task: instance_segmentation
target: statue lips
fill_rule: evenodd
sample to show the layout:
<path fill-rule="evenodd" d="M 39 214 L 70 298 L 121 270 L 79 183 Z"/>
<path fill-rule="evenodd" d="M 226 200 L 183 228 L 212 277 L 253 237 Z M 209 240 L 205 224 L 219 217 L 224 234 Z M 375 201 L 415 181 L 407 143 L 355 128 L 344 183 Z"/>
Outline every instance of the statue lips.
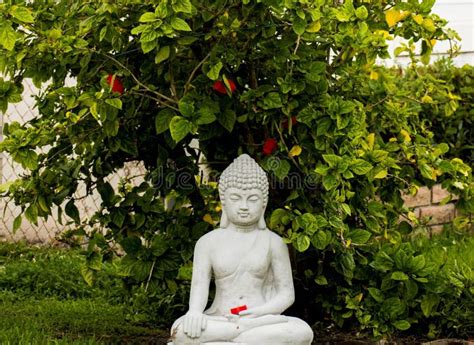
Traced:
<path fill-rule="evenodd" d="M 242 311 L 247 310 L 247 306 L 245 305 L 241 305 L 243 306 L 240 306 L 233 308 L 230 309 L 232 315 L 233 313 L 233 315 L 237 315 Z"/>

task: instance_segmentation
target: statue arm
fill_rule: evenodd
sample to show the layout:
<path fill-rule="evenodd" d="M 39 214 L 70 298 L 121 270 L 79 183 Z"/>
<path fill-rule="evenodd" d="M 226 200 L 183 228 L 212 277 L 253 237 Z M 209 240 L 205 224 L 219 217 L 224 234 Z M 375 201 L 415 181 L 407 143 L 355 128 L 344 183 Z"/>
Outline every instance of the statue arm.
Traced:
<path fill-rule="evenodd" d="M 208 300 L 209 288 L 211 277 L 211 268 L 208 244 L 205 237 L 202 237 L 196 244 L 194 251 L 193 269 L 191 285 L 189 308 L 190 311 L 202 313 L 207 305 Z"/>
<path fill-rule="evenodd" d="M 274 297 L 266 302 L 265 304 L 240 313 L 240 315 L 255 315 L 280 314 L 284 312 L 287 308 L 293 304 L 295 297 L 291 266 L 288 249 L 287 246 L 279 236 L 272 237 L 272 267 L 274 283 L 276 289 L 276 293 Z"/>
<path fill-rule="evenodd" d="M 183 331 L 189 338 L 197 338 L 201 336 L 201 332 L 207 328 L 207 320 L 203 313 L 208 301 L 209 288 L 211 276 L 211 269 L 210 260 L 207 249 L 208 245 L 203 237 L 196 244 L 194 252 L 193 271 L 192 276 L 190 296 L 189 309 L 183 319 Z"/>

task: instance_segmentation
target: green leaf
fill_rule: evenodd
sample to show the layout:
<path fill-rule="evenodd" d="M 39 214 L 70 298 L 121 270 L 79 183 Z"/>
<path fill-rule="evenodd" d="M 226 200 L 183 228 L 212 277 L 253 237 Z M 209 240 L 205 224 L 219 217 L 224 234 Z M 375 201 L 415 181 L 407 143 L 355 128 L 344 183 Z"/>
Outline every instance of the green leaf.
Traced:
<path fill-rule="evenodd" d="M 15 218 L 13 224 L 13 234 L 17 233 L 16 232 L 20 227 L 22 223 L 22 216 L 21 214 L 16 217 Z"/>
<path fill-rule="evenodd" d="M 113 107 L 118 109 L 122 109 L 122 101 L 118 98 L 114 98 L 110 99 L 106 99 L 105 102 Z"/>
<path fill-rule="evenodd" d="M 405 281 L 409 279 L 409 277 L 404 273 L 400 271 L 396 271 L 391 274 L 391 279 L 394 280 L 401 281 Z"/>
<path fill-rule="evenodd" d="M 360 229 L 356 229 L 356 230 L 351 231 L 348 236 L 354 244 L 364 244 L 370 239 L 371 235 L 372 234 L 368 231 Z"/>
<path fill-rule="evenodd" d="M 192 117 L 194 114 L 195 108 L 193 103 L 188 102 L 184 99 L 183 98 L 179 101 L 178 106 L 179 110 L 182 115 L 188 118 Z"/>
<path fill-rule="evenodd" d="M 26 209 L 25 214 L 25 216 L 27 220 L 31 223 L 36 224 L 37 222 L 38 214 L 38 210 L 36 204 L 32 204 Z"/>
<path fill-rule="evenodd" d="M 355 11 L 357 18 L 364 20 L 368 17 L 368 11 L 366 7 L 364 6 L 359 6 L 361 7 L 357 8 L 356 13 Z"/>
<path fill-rule="evenodd" d="M 6 50 L 10 51 L 14 48 L 16 40 L 16 34 L 11 25 L 4 23 L 0 28 L 0 43 Z"/>
<path fill-rule="evenodd" d="M 278 179 L 282 180 L 283 179 L 287 176 L 291 168 L 290 164 L 288 161 L 284 160 L 280 160 L 279 162 L 272 170 Z"/>
<path fill-rule="evenodd" d="M 218 79 L 220 74 L 220 70 L 222 69 L 223 65 L 221 61 L 218 61 L 218 62 L 211 66 L 211 67 L 207 73 L 206 75 L 212 80 L 216 80 Z"/>
<path fill-rule="evenodd" d="M 263 101 L 263 109 L 267 109 L 265 110 L 272 109 L 280 108 L 283 106 L 281 98 L 279 93 L 275 92 L 269 92 L 265 97 Z"/>
<path fill-rule="evenodd" d="M 111 212 L 111 217 L 112 221 L 118 228 L 122 228 L 123 225 L 126 218 L 126 212 L 124 209 L 118 208 L 114 208 Z"/>
<path fill-rule="evenodd" d="M 304 234 L 299 234 L 297 238 L 296 237 L 296 242 L 293 242 L 294 247 L 300 252 L 302 252 L 306 251 L 309 247 L 311 243 L 311 242 L 308 236 Z"/>
<path fill-rule="evenodd" d="M 423 298 L 420 305 L 423 313 L 425 317 L 429 317 L 436 308 L 440 300 L 438 296 L 439 295 L 432 294 L 428 294 L 423 297 Z"/>
<path fill-rule="evenodd" d="M 207 101 L 202 103 L 199 110 L 198 109 L 198 114 L 199 116 L 196 123 L 199 125 L 204 125 L 209 124 L 217 120 L 216 114 L 219 112 L 219 108 L 218 104 L 211 101 Z"/>
<path fill-rule="evenodd" d="M 139 22 L 143 23 L 152 22 L 153 22 L 159 19 L 155 14 L 156 13 L 149 12 L 145 12 L 147 13 L 142 14 L 139 19 Z"/>
<path fill-rule="evenodd" d="M 316 284 L 321 285 L 328 285 L 328 282 L 325 276 L 324 275 L 320 275 L 315 278 L 315 280 Z"/>
<path fill-rule="evenodd" d="M 145 52 L 145 54 L 151 51 L 157 47 L 157 40 L 152 40 L 150 41 L 141 41 L 141 47 L 144 54 Z"/>
<path fill-rule="evenodd" d="M 170 124 L 170 130 L 171 136 L 176 143 L 180 141 L 185 138 L 187 134 L 191 131 L 192 125 L 189 121 L 184 118 L 180 116 L 174 116 L 171 121 Z"/>
<path fill-rule="evenodd" d="M 232 132 L 233 129 L 235 124 L 236 118 L 236 114 L 233 110 L 229 109 L 226 109 L 225 111 L 220 114 L 221 115 L 217 117 L 218 121 L 228 132 Z"/>
<path fill-rule="evenodd" d="M 322 180 L 323 185 L 325 189 L 329 191 L 335 188 L 339 185 L 339 182 L 335 175 L 331 174 L 327 174 L 329 175 L 324 176 Z"/>
<path fill-rule="evenodd" d="M 167 240 L 160 235 L 153 237 L 152 243 L 150 248 L 152 252 L 155 257 L 159 257 L 166 253 L 169 247 Z"/>
<path fill-rule="evenodd" d="M 323 230 L 319 230 L 312 236 L 311 240 L 311 244 L 312 243 L 314 247 L 320 250 L 324 250 L 329 244 L 331 240 L 331 236 L 325 231 Z"/>
<path fill-rule="evenodd" d="M 141 239 L 138 237 L 127 237 L 120 241 L 120 244 L 124 250 L 128 255 L 135 255 L 141 250 L 142 246 Z"/>
<path fill-rule="evenodd" d="M 163 46 L 163 48 L 162 46 L 156 55 L 155 59 L 155 63 L 158 64 L 168 59 L 170 55 L 170 46 Z"/>
<path fill-rule="evenodd" d="M 410 261 L 410 267 L 412 271 L 416 273 L 417 272 L 421 270 L 425 267 L 425 258 L 423 254 L 417 256 L 412 258 Z"/>
<path fill-rule="evenodd" d="M 333 154 L 323 154 L 323 158 L 325 162 L 326 161 L 331 168 L 335 168 L 338 164 L 340 162 L 344 159 L 341 159 L 343 158 Z"/>
<path fill-rule="evenodd" d="M 177 13 L 181 12 L 186 13 L 192 13 L 192 10 L 193 8 L 190 0 L 174 0 L 172 6 L 173 10 Z"/>
<path fill-rule="evenodd" d="M 288 212 L 287 210 L 283 209 L 280 208 L 273 211 L 270 218 L 270 222 L 269 224 L 271 229 L 275 229 L 281 222 L 282 217 L 286 216 Z"/>
<path fill-rule="evenodd" d="M 12 16 L 22 22 L 27 23 L 32 23 L 34 22 L 34 18 L 31 13 L 31 12 L 28 8 L 15 5 L 11 7 L 10 12 Z"/>
<path fill-rule="evenodd" d="M 80 223 L 80 216 L 79 211 L 75 205 L 74 200 L 75 199 L 72 199 L 66 204 L 65 209 L 66 215 L 67 215 L 71 218 L 77 223 Z"/>
<path fill-rule="evenodd" d="M 175 30 L 182 31 L 192 31 L 191 27 L 182 19 L 178 17 L 174 17 L 171 21 L 171 25 Z"/>
<path fill-rule="evenodd" d="M 436 180 L 436 176 L 432 167 L 425 163 L 422 163 L 420 166 L 420 171 L 423 177 L 424 177 L 431 180 Z"/>
<path fill-rule="evenodd" d="M 86 283 L 90 286 L 94 285 L 93 284 L 93 283 L 95 272 L 86 265 L 84 265 L 86 264 L 82 265 L 80 271 L 81 275 Z"/>
<path fill-rule="evenodd" d="M 371 287 L 372 288 L 368 288 L 369 293 L 372 298 L 379 303 L 381 303 L 384 301 L 384 297 L 383 293 L 379 289 Z"/>
<path fill-rule="evenodd" d="M 293 21 L 293 31 L 298 35 L 303 35 L 306 29 L 306 21 L 298 17 L 295 17 Z"/>
<path fill-rule="evenodd" d="M 400 330 L 404 331 L 409 329 L 411 325 L 410 324 L 407 320 L 400 320 L 392 323 L 394 327 L 395 327 Z"/>
<path fill-rule="evenodd" d="M 113 188 L 109 182 L 99 182 L 97 185 L 97 189 L 100 195 L 102 200 L 102 204 L 105 206 L 111 206 L 115 195 L 114 189 Z"/>
<path fill-rule="evenodd" d="M 161 110 L 155 117 L 155 124 L 156 134 L 160 134 L 168 130 L 172 119 L 175 115 L 174 111 L 168 108 Z"/>
<path fill-rule="evenodd" d="M 350 166 L 350 168 L 355 174 L 360 175 L 364 175 L 368 173 L 373 167 L 370 163 L 362 159 L 355 159 Z"/>

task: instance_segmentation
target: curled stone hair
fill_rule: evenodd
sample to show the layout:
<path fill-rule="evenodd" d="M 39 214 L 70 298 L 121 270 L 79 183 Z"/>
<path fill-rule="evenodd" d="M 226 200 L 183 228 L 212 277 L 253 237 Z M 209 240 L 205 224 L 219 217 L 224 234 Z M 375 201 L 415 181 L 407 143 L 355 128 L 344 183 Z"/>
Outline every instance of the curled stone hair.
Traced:
<path fill-rule="evenodd" d="M 264 208 L 265 208 L 268 200 L 269 182 L 266 174 L 253 158 L 246 154 L 243 154 L 238 157 L 224 170 L 219 179 L 219 194 L 223 207 L 225 204 L 225 191 L 229 188 L 235 188 L 243 190 L 258 189 L 263 193 Z M 220 227 L 225 228 L 230 224 L 224 209 L 223 210 Z M 262 210 L 262 216 L 257 226 L 261 229 L 266 228 L 263 212 L 265 210 Z"/>
<path fill-rule="evenodd" d="M 243 154 L 238 157 L 224 170 L 219 179 L 219 192 L 221 200 L 224 201 L 224 197 L 225 191 L 229 188 L 235 188 L 244 190 L 255 189 L 261 190 L 264 197 L 265 205 L 267 201 L 269 185 L 267 176 L 263 169 L 259 166 L 255 160 L 246 154 Z"/>

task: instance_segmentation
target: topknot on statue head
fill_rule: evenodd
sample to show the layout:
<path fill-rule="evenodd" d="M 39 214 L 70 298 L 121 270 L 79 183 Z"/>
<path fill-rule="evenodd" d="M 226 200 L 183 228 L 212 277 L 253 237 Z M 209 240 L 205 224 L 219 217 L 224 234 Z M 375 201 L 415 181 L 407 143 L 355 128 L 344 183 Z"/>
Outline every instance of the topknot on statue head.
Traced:
<path fill-rule="evenodd" d="M 253 158 L 246 154 L 243 154 L 238 157 L 224 170 L 219 179 L 219 193 L 222 204 L 224 203 L 225 197 L 224 198 L 225 192 L 228 188 L 235 188 L 243 190 L 258 189 L 262 192 L 265 204 L 267 203 L 269 186 L 267 175 L 264 171 Z"/>

